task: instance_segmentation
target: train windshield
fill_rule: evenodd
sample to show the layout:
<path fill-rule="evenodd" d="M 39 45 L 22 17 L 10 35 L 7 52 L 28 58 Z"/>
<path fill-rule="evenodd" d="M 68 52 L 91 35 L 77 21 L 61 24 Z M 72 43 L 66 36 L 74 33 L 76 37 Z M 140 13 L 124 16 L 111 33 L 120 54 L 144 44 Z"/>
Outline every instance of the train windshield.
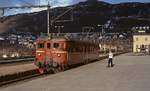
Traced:
<path fill-rule="evenodd" d="M 47 43 L 47 48 L 50 49 L 51 48 L 51 44 L 49 43 Z"/>
<path fill-rule="evenodd" d="M 44 43 L 38 43 L 38 48 L 44 48 Z"/>
<path fill-rule="evenodd" d="M 54 43 L 53 46 L 53 48 L 59 48 L 59 43 Z"/>

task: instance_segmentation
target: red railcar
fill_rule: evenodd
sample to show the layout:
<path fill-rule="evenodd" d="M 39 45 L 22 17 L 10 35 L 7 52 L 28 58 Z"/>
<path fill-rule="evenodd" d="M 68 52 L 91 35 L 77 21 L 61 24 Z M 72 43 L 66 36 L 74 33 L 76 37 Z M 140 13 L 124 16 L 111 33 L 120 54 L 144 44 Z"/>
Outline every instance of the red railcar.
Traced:
<path fill-rule="evenodd" d="M 90 61 L 98 58 L 99 57 L 98 50 L 99 52 L 99 47 L 98 43 L 94 43 L 81 40 L 76 40 L 61 38 L 58 38 L 54 39 L 38 39 L 36 42 L 36 58 L 35 63 L 39 68 L 41 73 L 46 72 L 52 71 L 51 70 L 55 72 L 61 70 L 63 70 L 69 67 L 69 66 L 84 63 L 86 63 Z"/>

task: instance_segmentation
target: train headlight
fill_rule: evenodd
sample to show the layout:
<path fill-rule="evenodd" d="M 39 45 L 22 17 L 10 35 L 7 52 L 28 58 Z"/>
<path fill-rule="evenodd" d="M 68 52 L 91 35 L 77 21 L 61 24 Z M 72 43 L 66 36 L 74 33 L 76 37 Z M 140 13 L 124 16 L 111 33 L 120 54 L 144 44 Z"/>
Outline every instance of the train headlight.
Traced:
<path fill-rule="evenodd" d="M 39 54 L 38 52 L 38 56 L 41 56 L 40 52 Z"/>
<path fill-rule="evenodd" d="M 62 56 L 60 55 L 62 54 L 57 54 L 58 57 Z"/>

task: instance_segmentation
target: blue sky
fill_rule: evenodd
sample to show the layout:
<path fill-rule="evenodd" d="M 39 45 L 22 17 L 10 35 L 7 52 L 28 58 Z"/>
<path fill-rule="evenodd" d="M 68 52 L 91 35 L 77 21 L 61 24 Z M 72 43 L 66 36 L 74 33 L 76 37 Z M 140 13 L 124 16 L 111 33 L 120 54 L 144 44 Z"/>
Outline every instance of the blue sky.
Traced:
<path fill-rule="evenodd" d="M 128 2 L 149 2 L 150 4 L 150 0 L 101 0 L 104 1 L 111 3 L 115 3 Z"/>
<path fill-rule="evenodd" d="M 32 5 L 46 5 L 48 2 L 49 1 L 50 3 L 53 7 L 60 6 L 65 6 L 74 4 L 82 1 L 87 1 L 85 0 L 4 0 L 0 0 L 0 7 L 11 6 L 17 6 Z M 17 9 L 4 11 L 6 12 L 8 12 L 4 14 L 6 15 L 9 14 L 17 14 L 19 11 L 20 13 L 27 12 L 35 12 L 40 10 L 44 10 L 45 9 L 41 9 L 33 8 L 34 9 L 27 10 L 23 10 Z M 150 0 L 100 0 L 98 1 L 103 1 L 111 3 L 115 4 L 114 3 L 129 2 L 149 2 L 150 4 Z M 0 12 L 1 14 L 1 9 Z"/>

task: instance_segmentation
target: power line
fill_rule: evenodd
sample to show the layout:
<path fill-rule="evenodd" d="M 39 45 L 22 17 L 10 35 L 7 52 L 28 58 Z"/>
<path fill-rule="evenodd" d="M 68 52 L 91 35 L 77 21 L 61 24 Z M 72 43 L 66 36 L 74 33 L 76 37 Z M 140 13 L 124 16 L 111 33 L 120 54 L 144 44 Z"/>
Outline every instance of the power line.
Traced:
<path fill-rule="evenodd" d="M 18 0 L 19 2 L 23 2 L 28 5 L 32 5 L 32 4 L 26 1 L 22 0 Z"/>
<path fill-rule="evenodd" d="M 16 6 L 4 7 L 0 7 L 0 9 L 14 9 L 23 8 L 21 9 L 28 8 L 43 8 L 48 6 L 46 5 L 40 5 L 42 6 L 36 5 L 31 5 L 29 6 Z"/>

